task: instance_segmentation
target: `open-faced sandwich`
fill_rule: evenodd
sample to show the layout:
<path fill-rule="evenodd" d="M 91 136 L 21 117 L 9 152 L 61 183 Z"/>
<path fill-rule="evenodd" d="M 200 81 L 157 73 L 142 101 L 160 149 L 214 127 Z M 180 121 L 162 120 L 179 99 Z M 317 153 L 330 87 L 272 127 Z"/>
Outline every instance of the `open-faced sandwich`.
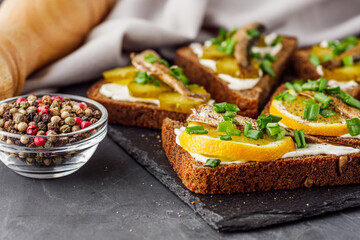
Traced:
<path fill-rule="evenodd" d="M 293 130 L 287 122 L 297 120 L 298 115 L 276 111 L 272 114 L 262 114 L 256 120 L 235 114 L 239 110 L 236 105 L 225 103 L 219 103 L 212 105 L 202 105 L 189 116 L 186 124 L 165 118 L 162 129 L 162 135 L 163 147 L 170 162 L 179 177 L 188 189 L 197 193 L 206 194 L 263 191 L 274 189 L 290 189 L 302 187 L 342 185 L 356 183 L 360 183 L 359 167 L 360 161 L 360 150 L 352 142 L 334 141 L 330 138 L 322 138 L 306 134 L 313 125 L 321 125 L 316 128 L 316 134 L 325 136 L 334 135 L 338 138 L 348 139 L 349 135 L 355 135 L 360 133 L 360 122 L 358 118 L 350 120 L 345 119 L 339 112 L 335 120 L 323 123 L 311 122 L 308 127 L 301 124 L 293 125 Z M 316 104 L 323 109 L 322 114 L 326 117 L 314 112 L 312 105 L 306 114 L 307 118 L 315 119 L 315 114 L 319 115 L 319 119 L 329 119 L 335 111 L 330 106 L 325 94 L 316 97 L 322 105 L 316 103 L 318 100 L 304 99 L 299 98 L 291 102 L 297 104 L 289 108 L 289 112 L 300 112 L 298 104 L 302 104 L 301 109 L 308 108 L 306 104 Z M 284 96 L 274 101 L 282 103 L 294 98 L 286 96 L 283 92 Z M 270 109 L 270 113 L 274 107 L 272 102 Z M 289 93 L 292 97 L 294 93 Z M 304 105 L 301 100 L 305 100 Z M 337 125 L 333 126 L 334 121 Z M 269 105 L 265 111 L 269 109 Z"/>
<path fill-rule="evenodd" d="M 329 85 L 340 86 L 343 90 L 352 95 L 356 98 L 360 98 L 360 87 L 359 83 L 360 79 L 360 42 L 358 38 L 353 36 L 348 36 L 342 40 L 330 41 L 323 41 L 320 43 L 311 47 L 300 48 L 294 52 L 292 59 L 294 69 L 298 77 L 305 79 L 310 79 L 315 80 L 321 77 L 329 79 Z"/>
<path fill-rule="evenodd" d="M 245 116 L 254 117 L 258 116 L 258 110 L 265 105 L 273 90 L 279 84 L 280 78 L 297 43 L 296 38 L 280 35 L 273 33 L 265 35 L 261 33 L 265 27 L 259 23 L 251 23 L 251 24 L 228 32 L 224 29 L 221 29 L 217 38 L 210 39 L 203 44 L 197 43 L 193 43 L 188 46 L 178 49 L 174 64 L 176 64 L 184 69 L 184 73 L 189 77 L 192 82 L 199 84 L 205 87 L 215 100 L 219 102 L 228 102 L 237 105 L 241 110 L 241 114 Z"/>
<path fill-rule="evenodd" d="M 205 89 L 197 84 L 191 84 L 181 68 L 175 66 L 171 66 L 153 50 L 146 50 L 138 54 L 131 54 L 132 66 L 114 69 L 103 73 L 104 79 L 98 82 L 91 87 L 87 93 L 88 97 L 101 103 L 109 110 L 109 122 L 132 126 L 144 127 L 160 129 L 163 121 L 167 117 L 181 121 L 185 121 L 186 117 L 191 113 L 191 109 L 196 107 L 202 104 L 211 102 L 210 95 Z"/>

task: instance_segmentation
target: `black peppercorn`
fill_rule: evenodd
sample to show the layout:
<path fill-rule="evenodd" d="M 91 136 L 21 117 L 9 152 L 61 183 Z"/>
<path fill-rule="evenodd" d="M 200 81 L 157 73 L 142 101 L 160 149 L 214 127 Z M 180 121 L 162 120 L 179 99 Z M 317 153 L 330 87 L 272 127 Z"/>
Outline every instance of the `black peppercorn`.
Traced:
<path fill-rule="evenodd" d="M 11 119 L 12 118 L 12 114 L 9 112 L 5 112 L 3 115 L 4 120 L 7 121 Z"/>
<path fill-rule="evenodd" d="M 50 114 L 43 114 L 42 117 L 42 122 L 46 123 L 50 122 L 51 116 Z"/>
<path fill-rule="evenodd" d="M 26 116 L 26 117 L 29 122 L 33 121 L 33 119 L 35 115 L 35 113 L 33 112 L 28 112 Z"/>
<path fill-rule="evenodd" d="M 37 123 L 41 121 L 42 117 L 41 115 L 37 114 L 33 117 L 33 121 Z"/>
<path fill-rule="evenodd" d="M 47 125 L 43 122 L 39 122 L 37 125 L 38 130 L 47 131 Z"/>

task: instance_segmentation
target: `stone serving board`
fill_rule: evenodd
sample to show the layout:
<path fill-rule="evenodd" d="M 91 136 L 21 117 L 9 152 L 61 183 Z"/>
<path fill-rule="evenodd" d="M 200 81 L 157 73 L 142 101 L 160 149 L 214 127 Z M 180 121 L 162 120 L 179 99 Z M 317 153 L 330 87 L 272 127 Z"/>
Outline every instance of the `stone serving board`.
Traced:
<path fill-rule="evenodd" d="M 108 133 L 112 139 L 132 156 L 137 162 L 143 166 L 161 182 L 187 204 L 209 224 L 213 228 L 220 231 L 229 231 L 248 230 L 288 222 L 339 210 L 352 207 L 360 206 L 360 185 L 353 185 L 333 187 L 313 188 L 290 190 L 259 192 L 240 194 L 222 195 L 204 195 L 196 194 L 188 190 L 182 183 L 173 170 L 162 148 L 161 135 L 159 130 L 144 129 L 140 128 L 115 125 L 110 125 Z"/>

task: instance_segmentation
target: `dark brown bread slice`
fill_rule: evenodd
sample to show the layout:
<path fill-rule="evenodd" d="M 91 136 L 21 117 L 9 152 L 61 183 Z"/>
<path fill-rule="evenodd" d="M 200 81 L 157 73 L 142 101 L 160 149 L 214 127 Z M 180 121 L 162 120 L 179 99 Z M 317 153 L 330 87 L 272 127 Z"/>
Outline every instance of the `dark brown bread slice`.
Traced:
<path fill-rule="evenodd" d="M 125 102 L 117 101 L 107 97 L 103 96 L 99 91 L 104 82 L 100 81 L 96 83 L 88 90 L 87 95 L 90 98 L 101 103 L 108 110 L 109 114 L 108 121 L 111 123 L 120 124 L 130 126 L 144 127 L 148 128 L 161 129 L 162 123 L 165 118 L 171 118 L 183 122 L 187 119 L 188 114 L 173 112 L 161 109 L 156 106 L 152 104 L 141 103 Z"/>
<path fill-rule="evenodd" d="M 291 61 L 293 68 L 297 77 L 304 79 L 310 79 L 315 80 L 321 77 L 316 71 L 316 67 L 311 64 L 309 60 L 311 51 L 311 47 L 308 47 L 304 48 L 300 48 L 294 51 Z M 346 90 L 346 93 L 347 92 L 356 98 L 360 99 L 360 84 L 356 87 L 351 89 Z"/>
<path fill-rule="evenodd" d="M 176 136 L 173 129 L 183 126 L 185 124 L 169 119 L 165 119 L 162 128 L 162 137 L 163 147 L 168 158 L 175 171 L 186 187 L 191 191 L 202 194 L 214 194 L 273 190 L 286 189 L 292 189 L 301 187 L 345 185 L 356 183 L 360 183 L 360 153 L 339 156 L 329 155 L 321 155 L 283 159 L 274 161 L 258 162 L 250 162 L 243 164 L 238 164 L 220 165 L 215 168 L 203 167 L 203 164 L 194 160 L 191 155 L 176 143 Z"/>
<path fill-rule="evenodd" d="M 315 137 L 328 141 L 335 143 L 350 145 L 354 147 L 360 148 L 360 139 L 352 138 L 345 138 L 335 137 L 319 136 L 315 136 Z M 269 114 L 269 109 L 274 96 L 286 90 L 286 86 L 283 84 L 278 87 L 278 88 L 273 94 L 270 100 L 267 104 L 262 112 L 264 114 Z"/>
<path fill-rule="evenodd" d="M 175 64 L 183 68 L 185 75 L 189 77 L 192 83 L 196 83 L 205 87 L 206 89 L 217 102 L 226 102 L 238 105 L 241 110 L 241 115 L 252 117 L 256 117 L 260 108 L 263 108 L 275 87 L 279 85 L 281 76 L 287 65 L 288 61 L 296 46 L 297 42 L 296 38 L 290 37 L 285 37 L 282 42 L 283 46 L 282 50 L 277 55 L 277 61 L 273 64 L 273 68 L 276 74 L 275 78 L 265 74 L 254 88 L 246 90 L 231 90 L 226 82 L 219 78 L 214 71 L 200 64 L 198 57 L 193 52 L 190 47 L 184 47 L 177 50 L 177 54 L 175 60 Z"/>

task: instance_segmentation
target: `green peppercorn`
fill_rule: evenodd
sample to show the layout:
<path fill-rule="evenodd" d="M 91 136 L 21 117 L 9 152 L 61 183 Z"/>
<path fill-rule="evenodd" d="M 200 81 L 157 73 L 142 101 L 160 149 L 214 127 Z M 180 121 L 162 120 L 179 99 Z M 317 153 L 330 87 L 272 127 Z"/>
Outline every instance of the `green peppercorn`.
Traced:
<path fill-rule="evenodd" d="M 79 125 L 75 125 L 73 126 L 72 127 L 72 132 L 75 132 L 80 130 L 81 129 Z"/>
<path fill-rule="evenodd" d="M 14 119 L 15 123 L 18 123 L 26 121 L 26 117 L 22 114 L 21 113 L 17 113 L 16 115 L 15 113 Z"/>
<path fill-rule="evenodd" d="M 60 132 L 63 133 L 67 133 L 71 131 L 71 127 L 68 125 L 64 125 L 60 127 Z"/>
<path fill-rule="evenodd" d="M 72 117 L 69 117 L 65 118 L 65 124 L 66 124 L 70 126 L 71 126 L 75 125 L 76 122 L 74 118 Z"/>
<path fill-rule="evenodd" d="M 25 145 L 29 143 L 29 137 L 23 136 L 20 137 L 20 142 Z"/>
<path fill-rule="evenodd" d="M 11 114 L 16 114 L 14 113 L 18 112 L 18 109 L 14 107 L 15 108 L 11 108 L 10 111 Z"/>
<path fill-rule="evenodd" d="M 27 108 L 31 105 L 30 104 L 28 101 L 24 101 L 20 102 L 20 108 L 26 109 Z"/>
<path fill-rule="evenodd" d="M 27 99 L 29 102 L 33 102 L 37 100 L 37 97 L 34 95 L 29 95 L 27 98 Z"/>
<path fill-rule="evenodd" d="M 51 122 L 55 124 L 56 124 L 62 119 L 58 116 L 52 116 L 51 118 Z"/>
<path fill-rule="evenodd" d="M 65 111 L 61 113 L 61 118 L 64 119 L 65 119 L 70 116 L 70 113 L 67 111 Z"/>
<path fill-rule="evenodd" d="M 87 116 L 91 116 L 93 112 L 90 108 L 87 108 L 85 111 L 85 115 Z"/>

